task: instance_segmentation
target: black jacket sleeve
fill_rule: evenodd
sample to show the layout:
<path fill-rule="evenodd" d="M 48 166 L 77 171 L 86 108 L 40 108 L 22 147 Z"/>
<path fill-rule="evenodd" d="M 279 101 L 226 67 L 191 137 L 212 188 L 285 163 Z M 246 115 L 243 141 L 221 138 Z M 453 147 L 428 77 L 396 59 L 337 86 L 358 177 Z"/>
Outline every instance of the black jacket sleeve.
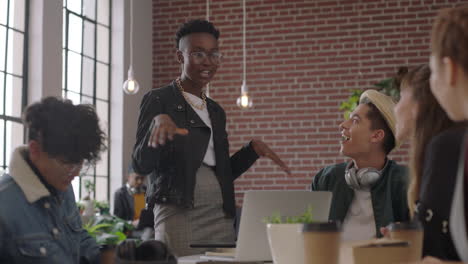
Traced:
<path fill-rule="evenodd" d="M 251 167 L 256 161 L 259 157 L 255 151 L 252 146 L 252 140 L 248 143 L 230 157 L 230 162 L 232 177 L 233 181 L 237 178 Z M 229 146 L 228 135 L 225 129 L 226 125 L 226 115 L 223 109 L 216 103 L 216 105 L 220 114 L 219 118 L 223 128 L 222 133 L 223 133 L 222 137 L 224 142 L 225 150 L 229 154 Z"/>
<path fill-rule="evenodd" d="M 322 180 L 321 182 L 322 175 L 325 169 L 323 167 L 313 178 L 313 180 L 311 186 L 311 190 L 314 191 L 325 191 L 326 189 L 323 185 Z"/>
<path fill-rule="evenodd" d="M 250 168 L 256 161 L 259 157 L 251 145 L 252 141 L 250 143 L 243 147 L 238 151 L 230 158 L 232 171 L 233 179 L 235 179 Z"/>
<path fill-rule="evenodd" d="M 154 91 L 152 91 L 144 95 L 141 103 L 138 121 L 136 140 L 132 157 L 132 164 L 135 171 L 140 174 L 148 174 L 156 168 L 159 157 L 164 148 L 166 148 L 168 144 L 165 146 L 159 146 L 156 148 L 149 147 L 148 144 L 149 138 L 151 134 L 151 128 L 154 124 L 153 118 L 162 113 L 163 108 L 158 93 Z"/>

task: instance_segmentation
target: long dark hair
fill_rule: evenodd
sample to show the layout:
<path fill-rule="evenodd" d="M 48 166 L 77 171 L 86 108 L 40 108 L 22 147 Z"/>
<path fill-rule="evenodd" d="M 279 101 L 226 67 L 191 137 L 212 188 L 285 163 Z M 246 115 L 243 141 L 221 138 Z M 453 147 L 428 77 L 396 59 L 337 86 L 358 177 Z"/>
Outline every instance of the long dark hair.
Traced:
<path fill-rule="evenodd" d="M 423 169 L 424 158 L 427 145 L 434 136 L 447 129 L 454 126 L 454 122 L 450 120 L 448 116 L 436 100 L 431 91 L 429 81 L 431 73 L 429 66 L 425 64 L 411 69 L 405 73 L 405 71 L 400 69 L 401 77 L 400 89 L 403 90 L 409 89 L 412 98 L 416 103 L 417 111 L 417 115 L 412 133 L 412 138 L 409 167 L 410 167 L 410 184 L 408 190 L 408 205 L 410 209 L 410 214 L 413 215 L 416 201 L 418 200 Z"/>

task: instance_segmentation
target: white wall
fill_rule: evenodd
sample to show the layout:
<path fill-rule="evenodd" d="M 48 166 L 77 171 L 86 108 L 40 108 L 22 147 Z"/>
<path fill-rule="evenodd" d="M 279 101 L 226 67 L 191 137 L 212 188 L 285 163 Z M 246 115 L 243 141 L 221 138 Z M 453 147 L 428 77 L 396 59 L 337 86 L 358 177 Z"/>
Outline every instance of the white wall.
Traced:
<path fill-rule="evenodd" d="M 134 0 L 134 17 L 133 66 L 135 77 L 139 83 L 140 87 L 138 94 L 132 96 L 124 94 L 122 89 L 122 85 L 126 78 L 129 64 L 129 46 L 130 2 L 122 0 L 114 0 L 113 4 L 112 25 L 113 29 L 112 42 L 112 80 L 111 84 L 112 90 L 112 96 L 111 100 L 116 103 L 112 104 L 111 125 L 111 169 L 110 173 L 111 177 L 111 194 L 122 185 L 125 179 L 128 166 L 131 159 L 131 154 L 135 141 L 139 105 L 144 93 L 151 89 L 152 81 L 152 0 Z"/>
<path fill-rule="evenodd" d="M 28 63 L 28 102 L 30 103 L 39 100 L 43 97 L 50 96 L 60 96 L 62 87 L 62 19 L 63 15 L 62 11 L 63 5 L 62 0 L 49 0 L 45 1 L 30 1 L 29 36 L 28 50 L 29 54 Z"/>
<path fill-rule="evenodd" d="M 110 187 L 111 201 L 115 190 L 121 186 L 125 176 L 135 140 L 137 118 L 139 105 L 143 94 L 152 87 L 152 0 L 134 0 L 134 48 L 133 65 L 135 76 L 140 84 L 140 92 L 136 95 L 130 96 L 123 93 L 122 86 L 127 74 L 129 59 L 129 13 L 130 7 L 129 0 L 112 0 L 112 34 L 111 41 L 112 45 L 111 72 L 111 116 L 110 125 L 111 129 L 110 142 Z M 46 96 L 61 96 L 62 76 L 62 10 L 63 4 L 62 0 L 32 0 L 30 8 L 29 32 L 28 103 L 37 101 Z"/>

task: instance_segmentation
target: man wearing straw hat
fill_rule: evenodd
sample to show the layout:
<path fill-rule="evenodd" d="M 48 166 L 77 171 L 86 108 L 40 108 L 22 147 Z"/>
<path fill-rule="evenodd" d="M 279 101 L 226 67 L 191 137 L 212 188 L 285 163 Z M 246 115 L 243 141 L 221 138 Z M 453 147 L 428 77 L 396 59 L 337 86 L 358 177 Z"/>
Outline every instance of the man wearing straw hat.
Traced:
<path fill-rule="evenodd" d="M 343 241 L 369 239 L 376 236 L 381 238 L 380 227 L 384 227 L 392 222 L 409 220 L 407 201 L 407 187 L 408 183 L 407 168 L 397 165 L 395 161 L 388 159 L 387 155 L 400 143 L 395 140 L 395 117 L 393 111 L 395 104 L 390 97 L 375 90 L 367 90 L 361 95 L 359 104 L 351 114 L 349 119 L 339 125 L 342 137 L 340 153 L 352 160 L 346 163 L 332 165 L 322 169 L 313 179 L 312 191 L 329 191 L 333 192 L 332 204 L 330 209 L 329 220 L 343 222 Z"/>

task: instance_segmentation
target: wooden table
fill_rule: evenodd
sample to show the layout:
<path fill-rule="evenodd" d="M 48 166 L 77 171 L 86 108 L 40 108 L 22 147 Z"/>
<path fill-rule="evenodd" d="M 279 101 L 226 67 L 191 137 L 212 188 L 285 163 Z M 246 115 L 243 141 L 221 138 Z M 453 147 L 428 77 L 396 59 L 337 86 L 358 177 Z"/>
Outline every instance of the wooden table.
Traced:
<path fill-rule="evenodd" d="M 212 260 L 202 259 L 201 256 L 203 255 L 194 255 L 192 256 L 187 256 L 179 258 L 178 259 L 178 264 L 228 264 L 260 264 L 273 263 L 271 262 L 265 262 L 251 261 L 247 262 L 231 261 Z"/>
<path fill-rule="evenodd" d="M 178 264 L 233 264 L 250 264 L 273 263 L 271 262 L 246 262 L 224 261 L 218 261 L 202 259 L 200 257 L 203 255 L 194 255 L 192 256 L 188 256 L 182 257 L 178 259 Z M 354 264 L 352 254 L 352 250 L 350 246 L 346 244 L 345 244 L 341 246 L 340 251 L 340 257 L 339 264 Z M 296 263 L 292 263 L 290 264 L 294 264 Z"/>
<path fill-rule="evenodd" d="M 179 264 L 229 264 L 252 264 L 273 263 L 271 262 L 246 262 L 224 261 L 218 261 L 202 259 L 199 257 L 203 255 L 195 255 L 191 256 L 188 256 L 177 259 Z M 355 242 L 351 243 L 345 243 L 341 244 L 340 249 L 339 264 L 354 264 L 354 260 L 353 256 L 352 247 L 355 243 Z M 292 264 L 297 264 L 295 263 L 289 263 Z"/>

